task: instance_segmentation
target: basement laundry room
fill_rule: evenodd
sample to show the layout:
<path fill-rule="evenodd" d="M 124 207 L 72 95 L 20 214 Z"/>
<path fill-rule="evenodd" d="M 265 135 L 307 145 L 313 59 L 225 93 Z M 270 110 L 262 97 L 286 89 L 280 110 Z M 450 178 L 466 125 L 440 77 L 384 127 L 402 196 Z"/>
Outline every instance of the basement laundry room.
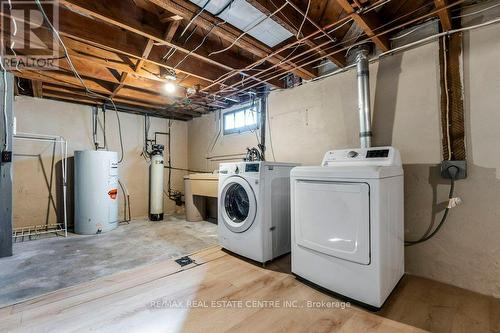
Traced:
<path fill-rule="evenodd" d="M 457 332 L 500 333 L 500 81 L 500 0 L 1 0 L 0 105 L 0 332 Z"/>

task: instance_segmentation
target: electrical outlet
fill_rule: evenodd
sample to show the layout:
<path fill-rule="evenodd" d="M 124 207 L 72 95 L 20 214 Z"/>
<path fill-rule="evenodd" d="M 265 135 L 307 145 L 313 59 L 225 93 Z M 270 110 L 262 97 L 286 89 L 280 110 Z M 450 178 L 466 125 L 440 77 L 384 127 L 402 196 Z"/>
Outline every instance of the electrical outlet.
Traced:
<path fill-rule="evenodd" d="M 2 151 L 1 156 L 1 162 L 4 163 L 8 163 L 12 162 L 12 152 L 10 151 Z"/>
<path fill-rule="evenodd" d="M 453 166 L 457 167 L 459 171 L 458 172 L 455 178 L 455 180 L 461 179 L 465 179 L 467 176 L 467 162 L 464 160 L 446 160 L 441 163 L 441 176 L 446 179 L 450 179 L 451 177 L 448 171 L 448 168 Z"/>

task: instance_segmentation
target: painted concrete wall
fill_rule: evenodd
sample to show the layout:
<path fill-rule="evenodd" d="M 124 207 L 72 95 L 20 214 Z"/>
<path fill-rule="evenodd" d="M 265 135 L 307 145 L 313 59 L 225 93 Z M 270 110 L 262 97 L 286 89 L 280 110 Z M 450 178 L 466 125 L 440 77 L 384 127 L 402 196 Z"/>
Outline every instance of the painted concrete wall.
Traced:
<path fill-rule="evenodd" d="M 457 184 L 456 194 L 463 198 L 465 204 L 451 211 L 448 222 L 435 238 L 426 243 L 406 249 L 406 270 L 410 273 L 427 277 L 500 298 L 500 185 L 499 180 L 500 156 L 498 152 L 500 114 L 497 109 L 500 104 L 500 67 L 496 65 L 500 48 L 500 25 L 466 33 L 464 65 L 469 178 Z M 439 106 L 440 95 L 439 84 L 438 43 L 432 43 L 383 60 L 371 66 L 374 145 L 393 145 L 401 150 L 405 172 L 405 228 L 408 239 L 415 239 L 424 232 L 432 221 L 438 223 L 444 209 L 449 185 L 439 177 L 439 164 L 441 160 L 441 148 Z M 272 146 L 276 160 L 300 162 L 307 165 L 319 164 L 325 150 L 359 146 L 355 71 L 350 71 L 290 90 L 272 92 L 269 98 L 269 112 L 268 159 L 273 159 Z M 211 153 L 210 145 L 217 136 L 218 118 L 213 114 L 189 122 L 189 168 L 216 169 L 218 162 L 206 160 L 207 156 L 243 152 L 246 146 L 256 146 L 255 134 L 245 134 L 220 138 Z"/>
<path fill-rule="evenodd" d="M 55 222 L 58 203 L 60 199 L 60 154 L 58 145 L 54 154 L 54 146 L 50 143 L 38 143 L 15 140 L 14 185 L 14 227 L 38 225 Z M 65 136 L 69 143 L 69 156 L 73 157 L 74 150 L 93 149 L 92 134 L 92 111 L 90 107 L 79 105 L 27 97 L 16 97 L 14 108 L 17 124 L 17 132 L 59 135 Z M 120 113 L 125 154 L 123 164 L 119 166 L 120 178 L 126 185 L 131 197 L 131 212 L 133 217 L 144 217 L 148 215 L 148 195 L 149 173 L 148 165 L 141 155 L 143 143 L 144 123 L 142 116 Z M 174 167 L 187 168 L 187 123 L 174 121 L 172 127 L 172 160 Z M 108 149 L 117 151 L 120 156 L 120 150 L 116 116 L 114 111 L 108 111 L 106 118 Z M 151 118 L 150 139 L 155 131 L 167 132 L 168 127 L 167 119 Z M 183 171 L 172 171 L 174 188 L 183 190 Z M 54 175 L 52 193 L 55 202 L 49 200 L 48 184 L 52 173 Z M 176 208 L 172 201 L 165 199 L 165 212 L 173 212 Z M 69 216 L 72 217 L 73 193 L 68 194 L 70 210 Z M 69 183 L 72 187 L 72 158 L 69 164 Z M 120 192 L 119 214 L 123 217 L 123 200 Z M 55 156 L 54 165 L 55 171 L 51 173 L 53 156 Z M 164 137 L 159 136 L 159 142 L 165 144 Z M 99 135 L 101 142 L 103 137 Z"/>

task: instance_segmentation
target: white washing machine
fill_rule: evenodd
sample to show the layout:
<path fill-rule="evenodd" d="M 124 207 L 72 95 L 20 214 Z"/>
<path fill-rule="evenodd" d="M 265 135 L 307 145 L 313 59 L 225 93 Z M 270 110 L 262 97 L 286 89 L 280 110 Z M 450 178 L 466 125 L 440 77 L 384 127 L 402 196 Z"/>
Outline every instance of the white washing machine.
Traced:
<path fill-rule="evenodd" d="M 264 263 L 277 257 L 290 252 L 290 170 L 298 164 L 290 164 L 270 162 L 235 162 L 235 163 L 222 163 L 219 168 L 219 198 L 218 221 L 218 236 L 220 245 L 227 250 L 256 261 Z"/>
<path fill-rule="evenodd" d="M 291 173 L 292 271 L 296 275 L 331 291 L 374 308 L 380 308 L 386 299 L 404 274 L 404 240 L 403 171 L 399 152 L 392 147 L 358 149 L 329 151 L 325 156 L 321 166 L 294 168 Z"/>

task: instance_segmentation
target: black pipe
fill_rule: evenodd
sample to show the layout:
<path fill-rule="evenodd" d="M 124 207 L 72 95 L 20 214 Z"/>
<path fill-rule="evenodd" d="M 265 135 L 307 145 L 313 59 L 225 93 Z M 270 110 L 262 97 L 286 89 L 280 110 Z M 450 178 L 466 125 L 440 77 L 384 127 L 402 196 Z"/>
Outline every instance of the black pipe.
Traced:
<path fill-rule="evenodd" d="M 261 135 L 260 143 L 260 147 L 262 159 L 265 161 L 266 159 L 265 155 L 266 149 L 266 119 L 267 113 L 266 115 L 267 105 L 267 96 L 265 96 L 261 99 L 260 108 L 260 137 Z"/>

